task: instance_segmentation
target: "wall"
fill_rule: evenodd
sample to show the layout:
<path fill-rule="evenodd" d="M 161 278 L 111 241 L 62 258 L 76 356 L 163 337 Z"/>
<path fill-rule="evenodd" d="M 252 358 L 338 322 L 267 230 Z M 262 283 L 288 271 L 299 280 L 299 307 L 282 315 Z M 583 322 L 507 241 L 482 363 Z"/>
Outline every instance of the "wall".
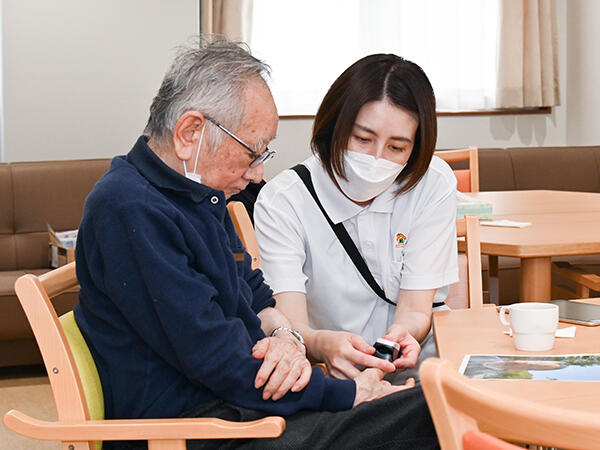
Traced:
<path fill-rule="evenodd" d="M 157 0 L 26 0 L 3 0 L 2 5 L 3 24 L 4 114 L 4 157 L 6 161 L 108 157 L 127 152 L 145 126 L 150 103 L 173 56 L 173 48 L 185 42 L 188 37 L 197 34 L 197 0 L 183 0 L 168 2 Z"/>
<path fill-rule="evenodd" d="M 600 17 L 600 3 L 596 0 L 571 0 L 568 2 L 567 21 L 568 30 L 567 63 L 569 69 L 569 82 L 567 92 L 567 106 L 569 113 L 567 123 L 567 141 L 569 145 L 600 145 L 600 128 L 598 124 L 600 113 L 600 29 L 597 22 Z"/>

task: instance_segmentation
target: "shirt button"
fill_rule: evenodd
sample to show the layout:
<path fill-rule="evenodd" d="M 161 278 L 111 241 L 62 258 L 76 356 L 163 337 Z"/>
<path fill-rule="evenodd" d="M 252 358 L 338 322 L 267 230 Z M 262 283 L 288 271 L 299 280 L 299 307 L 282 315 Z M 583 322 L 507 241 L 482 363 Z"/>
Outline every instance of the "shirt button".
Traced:
<path fill-rule="evenodd" d="M 369 248 L 373 248 L 373 242 L 369 241 L 366 241 L 365 244 L 366 247 Z"/>
<path fill-rule="evenodd" d="M 210 200 L 212 204 L 216 204 L 220 201 L 219 200 L 217 196 L 212 196 Z"/>

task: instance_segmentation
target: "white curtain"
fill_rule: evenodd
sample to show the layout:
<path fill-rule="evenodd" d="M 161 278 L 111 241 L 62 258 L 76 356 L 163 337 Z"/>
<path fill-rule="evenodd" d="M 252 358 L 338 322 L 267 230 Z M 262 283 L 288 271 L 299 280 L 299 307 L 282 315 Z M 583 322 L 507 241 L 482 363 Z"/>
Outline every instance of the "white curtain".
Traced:
<path fill-rule="evenodd" d="M 500 22 L 498 50 L 497 107 L 533 107 L 554 106 L 559 104 L 558 56 L 555 6 L 555 0 L 503 0 L 500 5 Z"/>
<path fill-rule="evenodd" d="M 253 0 L 201 0 L 201 33 L 204 35 L 220 35 L 234 41 L 241 41 L 250 44 L 252 32 Z"/>
<path fill-rule="evenodd" d="M 438 110 L 469 110 L 495 107 L 497 23 L 498 0 L 254 0 L 252 50 L 273 68 L 272 90 L 281 115 L 311 115 L 315 113 L 322 98 L 337 76 L 352 63 L 364 56 L 375 53 L 395 53 L 420 65 L 427 74 L 435 90 Z"/>

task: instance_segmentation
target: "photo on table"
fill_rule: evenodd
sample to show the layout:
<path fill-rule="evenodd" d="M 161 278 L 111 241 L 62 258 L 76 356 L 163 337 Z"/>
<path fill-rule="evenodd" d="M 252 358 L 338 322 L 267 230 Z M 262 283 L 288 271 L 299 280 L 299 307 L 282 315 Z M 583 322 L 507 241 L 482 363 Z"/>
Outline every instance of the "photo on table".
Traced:
<path fill-rule="evenodd" d="M 542 380 L 565 381 L 600 381 L 600 354 L 571 354 L 567 355 L 466 355 L 458 372 L 470 378 L 489 380 Z"/>

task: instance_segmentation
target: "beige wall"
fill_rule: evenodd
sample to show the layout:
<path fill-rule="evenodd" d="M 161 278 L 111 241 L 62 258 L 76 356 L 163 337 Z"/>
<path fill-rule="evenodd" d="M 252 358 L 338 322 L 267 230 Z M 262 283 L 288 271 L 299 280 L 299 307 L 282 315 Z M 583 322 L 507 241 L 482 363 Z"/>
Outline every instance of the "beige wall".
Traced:
<path fill-rule="evenodd" d="M 4 157 L 6 161 L 39 160 L 109 157 L 127 152 L 145 126 L 150 103 L 173 56 L 173 48 L 197 33 L 197 0 L 157 0 L 3 0 L 3 21 L 4 125 Z"/>

